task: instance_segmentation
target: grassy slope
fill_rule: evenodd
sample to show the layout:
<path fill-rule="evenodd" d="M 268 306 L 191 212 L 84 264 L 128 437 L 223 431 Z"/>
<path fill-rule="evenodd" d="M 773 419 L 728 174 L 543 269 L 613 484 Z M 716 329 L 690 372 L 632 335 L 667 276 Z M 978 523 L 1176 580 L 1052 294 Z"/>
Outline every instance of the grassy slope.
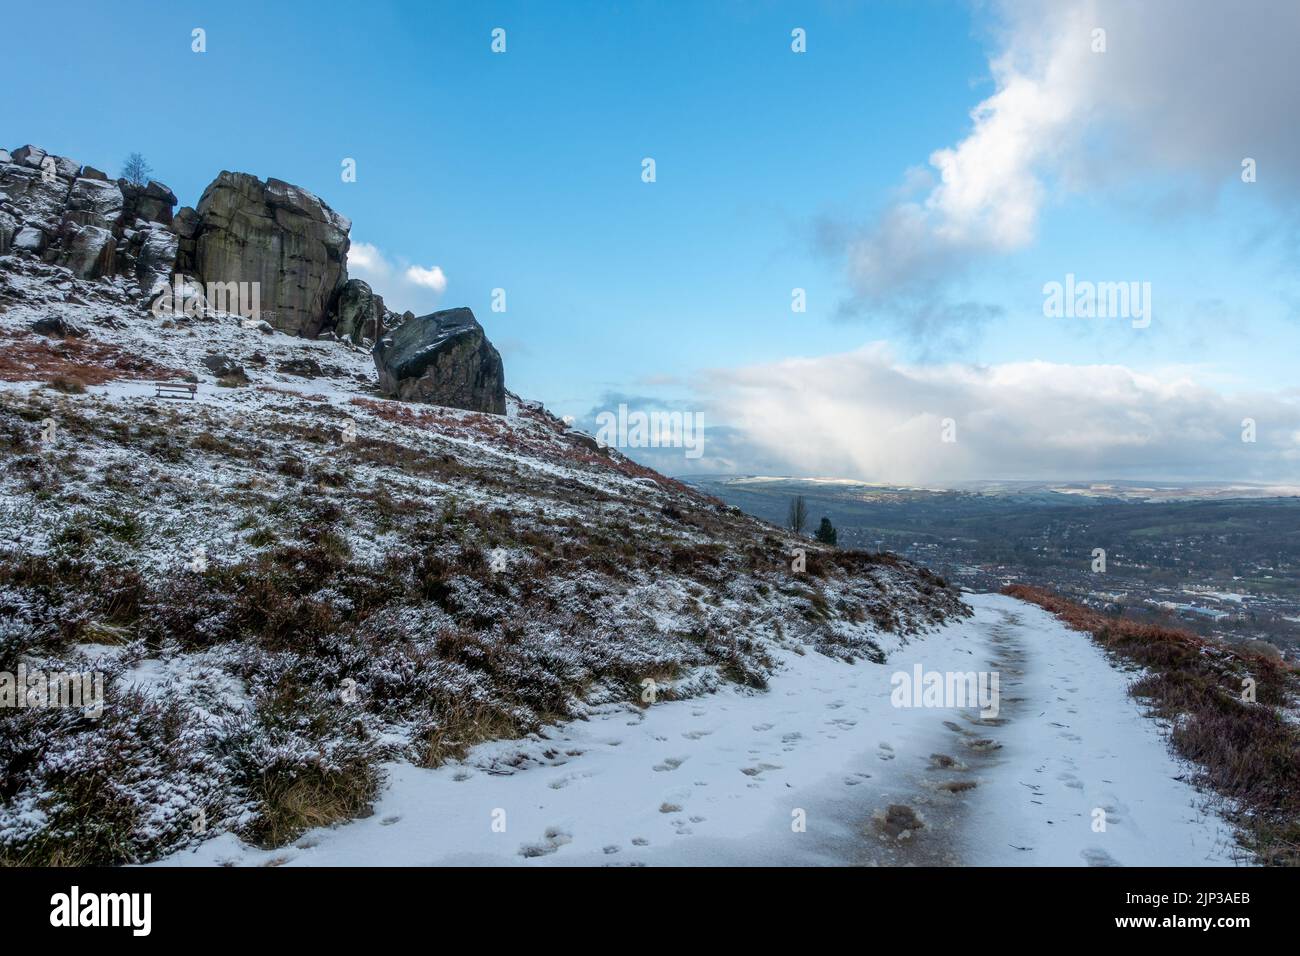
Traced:
<path fill-rule="evenodd" d="M 306 828 L 366 812 L 387 758 L 433 765 L 462 754 L 475 740 L 527 734 L 547 722 L 579 717 L 589 701 L 621 700 L 637 707 L 645 679 L 657 682 L 659 699 L 703 693 L 724 680 L 764 688 L 777 644 L 875 660 L 903 639 L 966 610 L 941 580 L 897 558 L 818 549 L 593 445 L 536 406 L 513 401 L 509 418 L 392 403 L 374 396 L 369 357 L 341 345 L 259 335 L 227 317 L 164 329 L 116 290 L 8 260 L 14 269 L 0 285 L 0 381 L 14 383 L 0 392 L 0 668 L 101 669 L 108 677 L 108 707 L 97 721 L 73 710 L 0 709 L 0 863 L 109 863 L 144 860 L 226 830 L 267 846 L 285 842 Z M 203 381 L 199 402 L 170 404 L 128 383 L 189 373 Z M 84 339 L 50 339 L 27 331 L 34 317 L 73 316 L 90 328 Z M 220 387 L 201 364 L 215 350 L 246 367 L 248 383 Z M 278 370 L 290 359 L 315 361 L 321 371 L 302 378 Z M 792 572 L 790 551 L 809 548 L 807 572 Z M 54 442 L 40 441 L 46 421 L 58 424 Z"/>

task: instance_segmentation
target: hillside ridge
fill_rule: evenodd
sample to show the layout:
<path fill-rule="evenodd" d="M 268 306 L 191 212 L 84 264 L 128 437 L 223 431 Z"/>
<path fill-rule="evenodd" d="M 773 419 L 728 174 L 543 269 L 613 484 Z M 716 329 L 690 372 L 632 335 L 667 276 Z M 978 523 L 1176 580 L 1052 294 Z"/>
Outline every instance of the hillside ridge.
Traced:
<path fill-rule="evenodd" d="M 157 316 L 135 274 L 89 276 L 17 244 L 0 257 L 0 671 L 100 673 L 105 691 L 100 714 L 53 706 L 0 708 L 0 863 L 104 863 L 143 862 L 226 833 L 258 846 L 280 846 L 308 828 L 368 813 L 391 762 L 431 766 L 462 759 L 477 740 L 541 738 L 547 726 L 611 705 L 639 709 L 732 686 L 761 692 L 786 652 L 877 661 L 942 623 L 970 614 L 953 588 L 924 569 L 890 555 L 830 549 L 747 516 L 574 431 L 538 404 L 506 392 L 502 415 L 385 397 L 366 341 L 312 339 L 214 308 Z M 154 381 L 192 381 L 194 401 L 159 398 Z"/>

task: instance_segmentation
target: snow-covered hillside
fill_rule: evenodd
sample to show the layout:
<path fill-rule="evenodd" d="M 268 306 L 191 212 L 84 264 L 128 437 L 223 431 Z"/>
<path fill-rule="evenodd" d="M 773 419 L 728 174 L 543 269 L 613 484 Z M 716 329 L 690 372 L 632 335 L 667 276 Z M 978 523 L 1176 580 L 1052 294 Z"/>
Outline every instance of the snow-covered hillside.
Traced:
<path fill-rule="evenodd" d="M 1235 862 L 1234 840 L 1126 690 L 1129 677 L 1094 644 L 1038 607 L 1001 596 L 960 596 L 928 571 L 894 557 L 824 548 L 758 521 L 643 467 L 512 394 L 504 417 L 382 399 L 370 353 L 349 343 L 299 339 L 233 316 L 154 318 L 125 278 L 85 281 L 28 257 L 0 258 L 0 670 L 100 671 L 108 689 L 101 717 L 67 709 L 0 708 L 0 861 L 44 863 L 295 864 L 621 864 L 767 863 L 1159 865 Z M 998 673 L 997 714 L 969 705 L 895 707 L 894 677 L 917 673 Z M 194 381 L 194 401 L 157 398 L 154 381 Z"/>
<path fill-rule="evenodd" d="M 108 702 L 99 720 L 71 710 L 0 708 L 0 861 L 81 863 L 143 861 L 232 832 L 263 846 L 282 846 L 307 828 L 364 814 L 384 787 L 383 764 L 398 783 L 412 766 L 450 766 L 479 741 L 547 733 L 594 708 L 641 708 L 648 687 L 659 704 L 728 688 L 762 689 L 785 657 L 872 659 L 968 612 L 945 582 L 904 560 L 821 548 L 728 508 L 577 434 L 538 406 L 511 397 L 504 417 L 379 398 L 371 355 L 349 344 L 292 337 L 231 315 L 158 319 L 143 308 L 141 292 L 122 277 L 88 281 L 26 255 L 0 258 L 0 669 L 103 672 Z M 198 385 L 193 402 L 155 397 L 154 381 L 188 378 Z"/>
<path fill-rule="evenodd" d="M 820 655 L 780 653 L 780 668 L 765 693 L 728 688 L 703 698 L 660 703 L 638 713 L 616 704 L 526 739 L 478 745 L 461 761 L 432 770 L 397 764 L 372 816 L 332 829 L 310 831 L 288 848 L 257 850 L 229 835 L 168 858 L 166 864 L 279 865 L 733 865 L 758 864 L 976 865 L 1231 865 L 1239 855 L 1230 831 L 1185 780 L 1189 769 L 1170 756 L 1160 730 L 1125 693 L 1126 681 L 1096 645 L 1037 607 L 1003 596 L 972 596 L 975 616 L 893 650 L 887 663 L 846 663 Z M 999 670 L 1003 701 L 997 718 L 981 717 L 977 708 L 900 708 L 891 705 L 891 675 L 919 664 L 927 671 Z"/>

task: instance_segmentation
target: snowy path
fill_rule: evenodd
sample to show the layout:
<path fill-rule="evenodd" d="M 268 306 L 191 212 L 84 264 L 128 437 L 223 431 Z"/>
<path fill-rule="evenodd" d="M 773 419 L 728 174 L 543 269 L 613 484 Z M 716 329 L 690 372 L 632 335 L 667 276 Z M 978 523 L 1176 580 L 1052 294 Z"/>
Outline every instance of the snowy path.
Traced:
<path fill-rule="evenodd" d="M 968 596 L 977 615 L 897 650 L 885 665 L 848 665 L 816 655 L 790 656 L 766 693 L 727 691 L 706 698 L 656 704 L 642 712 L 615 709 L 547 731 L 548 738 L 480 744 L 465 763 L 429 770 L 395 764 L 372 817 L 308 834 L 291 847 L 258 851 L 227 835 L 162 861 L 168 865 L 548 864 L 595 865 L 779 864 L 1176 865 L 1231 864 L 1231 834 L 1189 785 L 1174 778 L 1186 771 L 1168 753 L 1157 727 L 1124 692 L 1127 680 L 1083 634 L 1069 631 L 1040 609 L 1001 596 Z M 980 719 L 977 708 L 892 707 L 890 676 L 920 664 L 925 671 L 998 671 L 1002 703 L 996 719 Z M 891 803 L 911 808 L 924 825 L 910 830 L 908 813 L 885 815 Z M 1106 832 L 1093 831 L 1097 814 L 1105 813 Z"/>

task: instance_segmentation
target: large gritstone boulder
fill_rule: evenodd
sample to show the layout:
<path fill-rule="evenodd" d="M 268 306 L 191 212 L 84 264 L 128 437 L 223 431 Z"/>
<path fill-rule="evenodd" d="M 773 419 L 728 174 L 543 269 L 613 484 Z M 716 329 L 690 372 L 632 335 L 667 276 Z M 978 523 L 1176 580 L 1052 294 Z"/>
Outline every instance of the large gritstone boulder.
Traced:
<path fill-rule="evenodd" d="M 410 319 L 379 337 L 373 351 L 381 388 L 386 395 L 403 400 L 498 414 L 505 414 L 504 372 L 501 358 L 468 308 L 457 308 Z"/>
<path fill-rule="evenodd" d="M 194 264 L 203 282 L 259 282 L 263 316 L 277 328 L 294 335 L 314 337 L 321 331 L 337 289 L 345 281 L 350 222 L 309 192 L 273 178 L 263 182 L 253 175 L 223 171 L 204 193 L 196 209 L 197 231 L 194 241 Z"/>

